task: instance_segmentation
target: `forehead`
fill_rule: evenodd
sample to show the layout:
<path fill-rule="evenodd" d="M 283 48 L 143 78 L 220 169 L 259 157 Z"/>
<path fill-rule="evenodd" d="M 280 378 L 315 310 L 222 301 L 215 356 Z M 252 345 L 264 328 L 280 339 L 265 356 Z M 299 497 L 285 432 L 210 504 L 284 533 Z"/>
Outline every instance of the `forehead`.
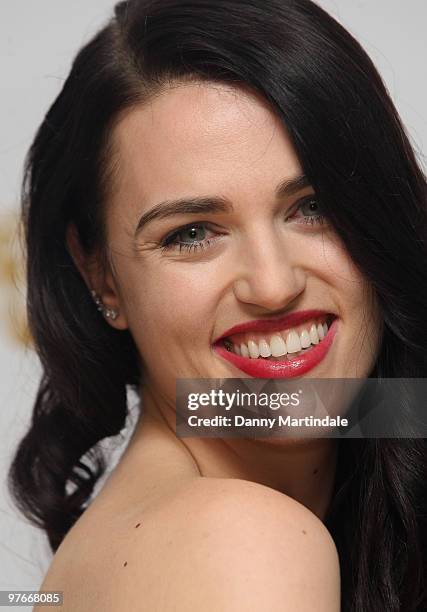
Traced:
<path fill-rule="evenodd" d="M 245 191 L 259 190 L 267 184 L 272 191 L 278 182 L 287 177 L 291 178 L 301 173 L 301 167 L 283 124 L 259 95 L 237 87 L 211 83 L 185 83 L 169 87 L 153 99 L 127 113 L 114 129 L 113 141 L 118 160 L 118 179 L 122 190 L 137 192 L 139 201 L 151 201 L 193 193 L 220 192 L 232 198 Z"/>

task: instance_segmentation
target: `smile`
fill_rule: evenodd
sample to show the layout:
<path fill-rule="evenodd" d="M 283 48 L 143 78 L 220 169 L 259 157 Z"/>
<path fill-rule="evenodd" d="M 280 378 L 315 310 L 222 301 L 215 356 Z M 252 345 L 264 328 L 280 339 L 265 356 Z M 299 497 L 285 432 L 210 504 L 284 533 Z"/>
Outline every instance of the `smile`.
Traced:
<path fill-rule="evenodd" d="M 284 378 L 300 376 L 313 368 L 324 359 L 329 350 L 336 332 L 338 320 L 334 315 L 325 315 L 308 320 L 295 327 L 268 333 L 255 331 L 234 334 L 222 339 L 214 347 L 216 353 L 250 376 L 258 378 Z"/>

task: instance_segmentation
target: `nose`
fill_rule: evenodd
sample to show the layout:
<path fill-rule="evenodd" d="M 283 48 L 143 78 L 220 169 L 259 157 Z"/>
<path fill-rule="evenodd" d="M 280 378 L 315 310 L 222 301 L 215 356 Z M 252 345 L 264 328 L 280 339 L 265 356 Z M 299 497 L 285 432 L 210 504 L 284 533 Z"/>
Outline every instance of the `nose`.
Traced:
<path fill-rule="evenodd" d="M 265 233 L 258 232 L 257 238 L 252 237 L 251 242 L 243 240 L 239 254 L 238 263 L 235 267 L 235 279 L 233 285 L 234 296 L 240 301 L 270 311 L 282 310 L 295 300 L 304 291 L 306 284 L 306 275 L 303 269 L 297 264 L 296 255 L 291 253 L 289 248 L 284 245 L 283 239 L 276 235 L 267 237 Z"/>

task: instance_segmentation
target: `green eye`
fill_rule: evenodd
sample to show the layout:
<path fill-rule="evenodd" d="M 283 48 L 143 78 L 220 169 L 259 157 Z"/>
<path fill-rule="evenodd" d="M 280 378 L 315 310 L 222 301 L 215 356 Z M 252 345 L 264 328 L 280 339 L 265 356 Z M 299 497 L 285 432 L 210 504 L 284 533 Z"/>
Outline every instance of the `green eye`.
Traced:
<path fill-rule="evenodd" d="M 318 212 L 321 211 L 321 206 L 316 198 L 312 196 L 307 197 L 301 202 L 295 212 L 302 211 L 302 223 L 318 224 L 316 223 L 323 224 L 326 222 L 326 217 L 324 213 Z"/>
<path fill-rule="evenodd" d="M 168 236 L 162 243 L 162 250 L 166 250 L 175 247 L 179 248 L 179 252 L 183 249 L 188 251 L 202 249 L 210 243 L 209 239 L 206 238 L 206 225 L 201 223 L 202 224 L 192 224 L 179 229 Z"/>
<path fill-rule="evenodd" d="M 185 238 L 180 242 L 187 242 L 186 238 L 197 241 L 205 239 L 205 230 L 203 226 L 195 225 L 189 227 L 184 230 L 180 231 L 176 236 L 181 236 Z"/>
<path fill-rule="evenodd" d="M 317 213 L 319 208 L 319 204 L 318 203 L 315 199 L 311 199 L 303 204 L 301 207 L 301 211 L 305 208 L 307 210 L 307 214 L 311 212 L 312 213 Z"/>

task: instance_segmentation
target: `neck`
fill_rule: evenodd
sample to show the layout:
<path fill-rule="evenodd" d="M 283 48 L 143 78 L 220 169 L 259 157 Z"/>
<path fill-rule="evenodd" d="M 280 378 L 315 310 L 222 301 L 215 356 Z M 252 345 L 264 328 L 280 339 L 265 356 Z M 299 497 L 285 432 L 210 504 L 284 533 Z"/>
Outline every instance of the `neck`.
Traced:
<path fill-rule="evenodd" d="M 337 439 L 278 439 L 270 440 L 238 438 L 208 438 L 196 437 L 178 438 L 175 433 L 175 412 L 173 407 L 159 402 L 154 393 L 144 386 L 141 393 L 143 411 L 132 438 L 130 446 L 137 446 L 139 453 L 150 452 L 150 439 L 155 453 L 152 458 L 159 470 L 165 470 L 164 478 L 187 472 L 188 476 L 196 475 L 209 478 L 234 478 L 252 481 L 275 489 L 303 504 L 323 521 L 330 502 L 334 484 L 337 454 Z"/>

